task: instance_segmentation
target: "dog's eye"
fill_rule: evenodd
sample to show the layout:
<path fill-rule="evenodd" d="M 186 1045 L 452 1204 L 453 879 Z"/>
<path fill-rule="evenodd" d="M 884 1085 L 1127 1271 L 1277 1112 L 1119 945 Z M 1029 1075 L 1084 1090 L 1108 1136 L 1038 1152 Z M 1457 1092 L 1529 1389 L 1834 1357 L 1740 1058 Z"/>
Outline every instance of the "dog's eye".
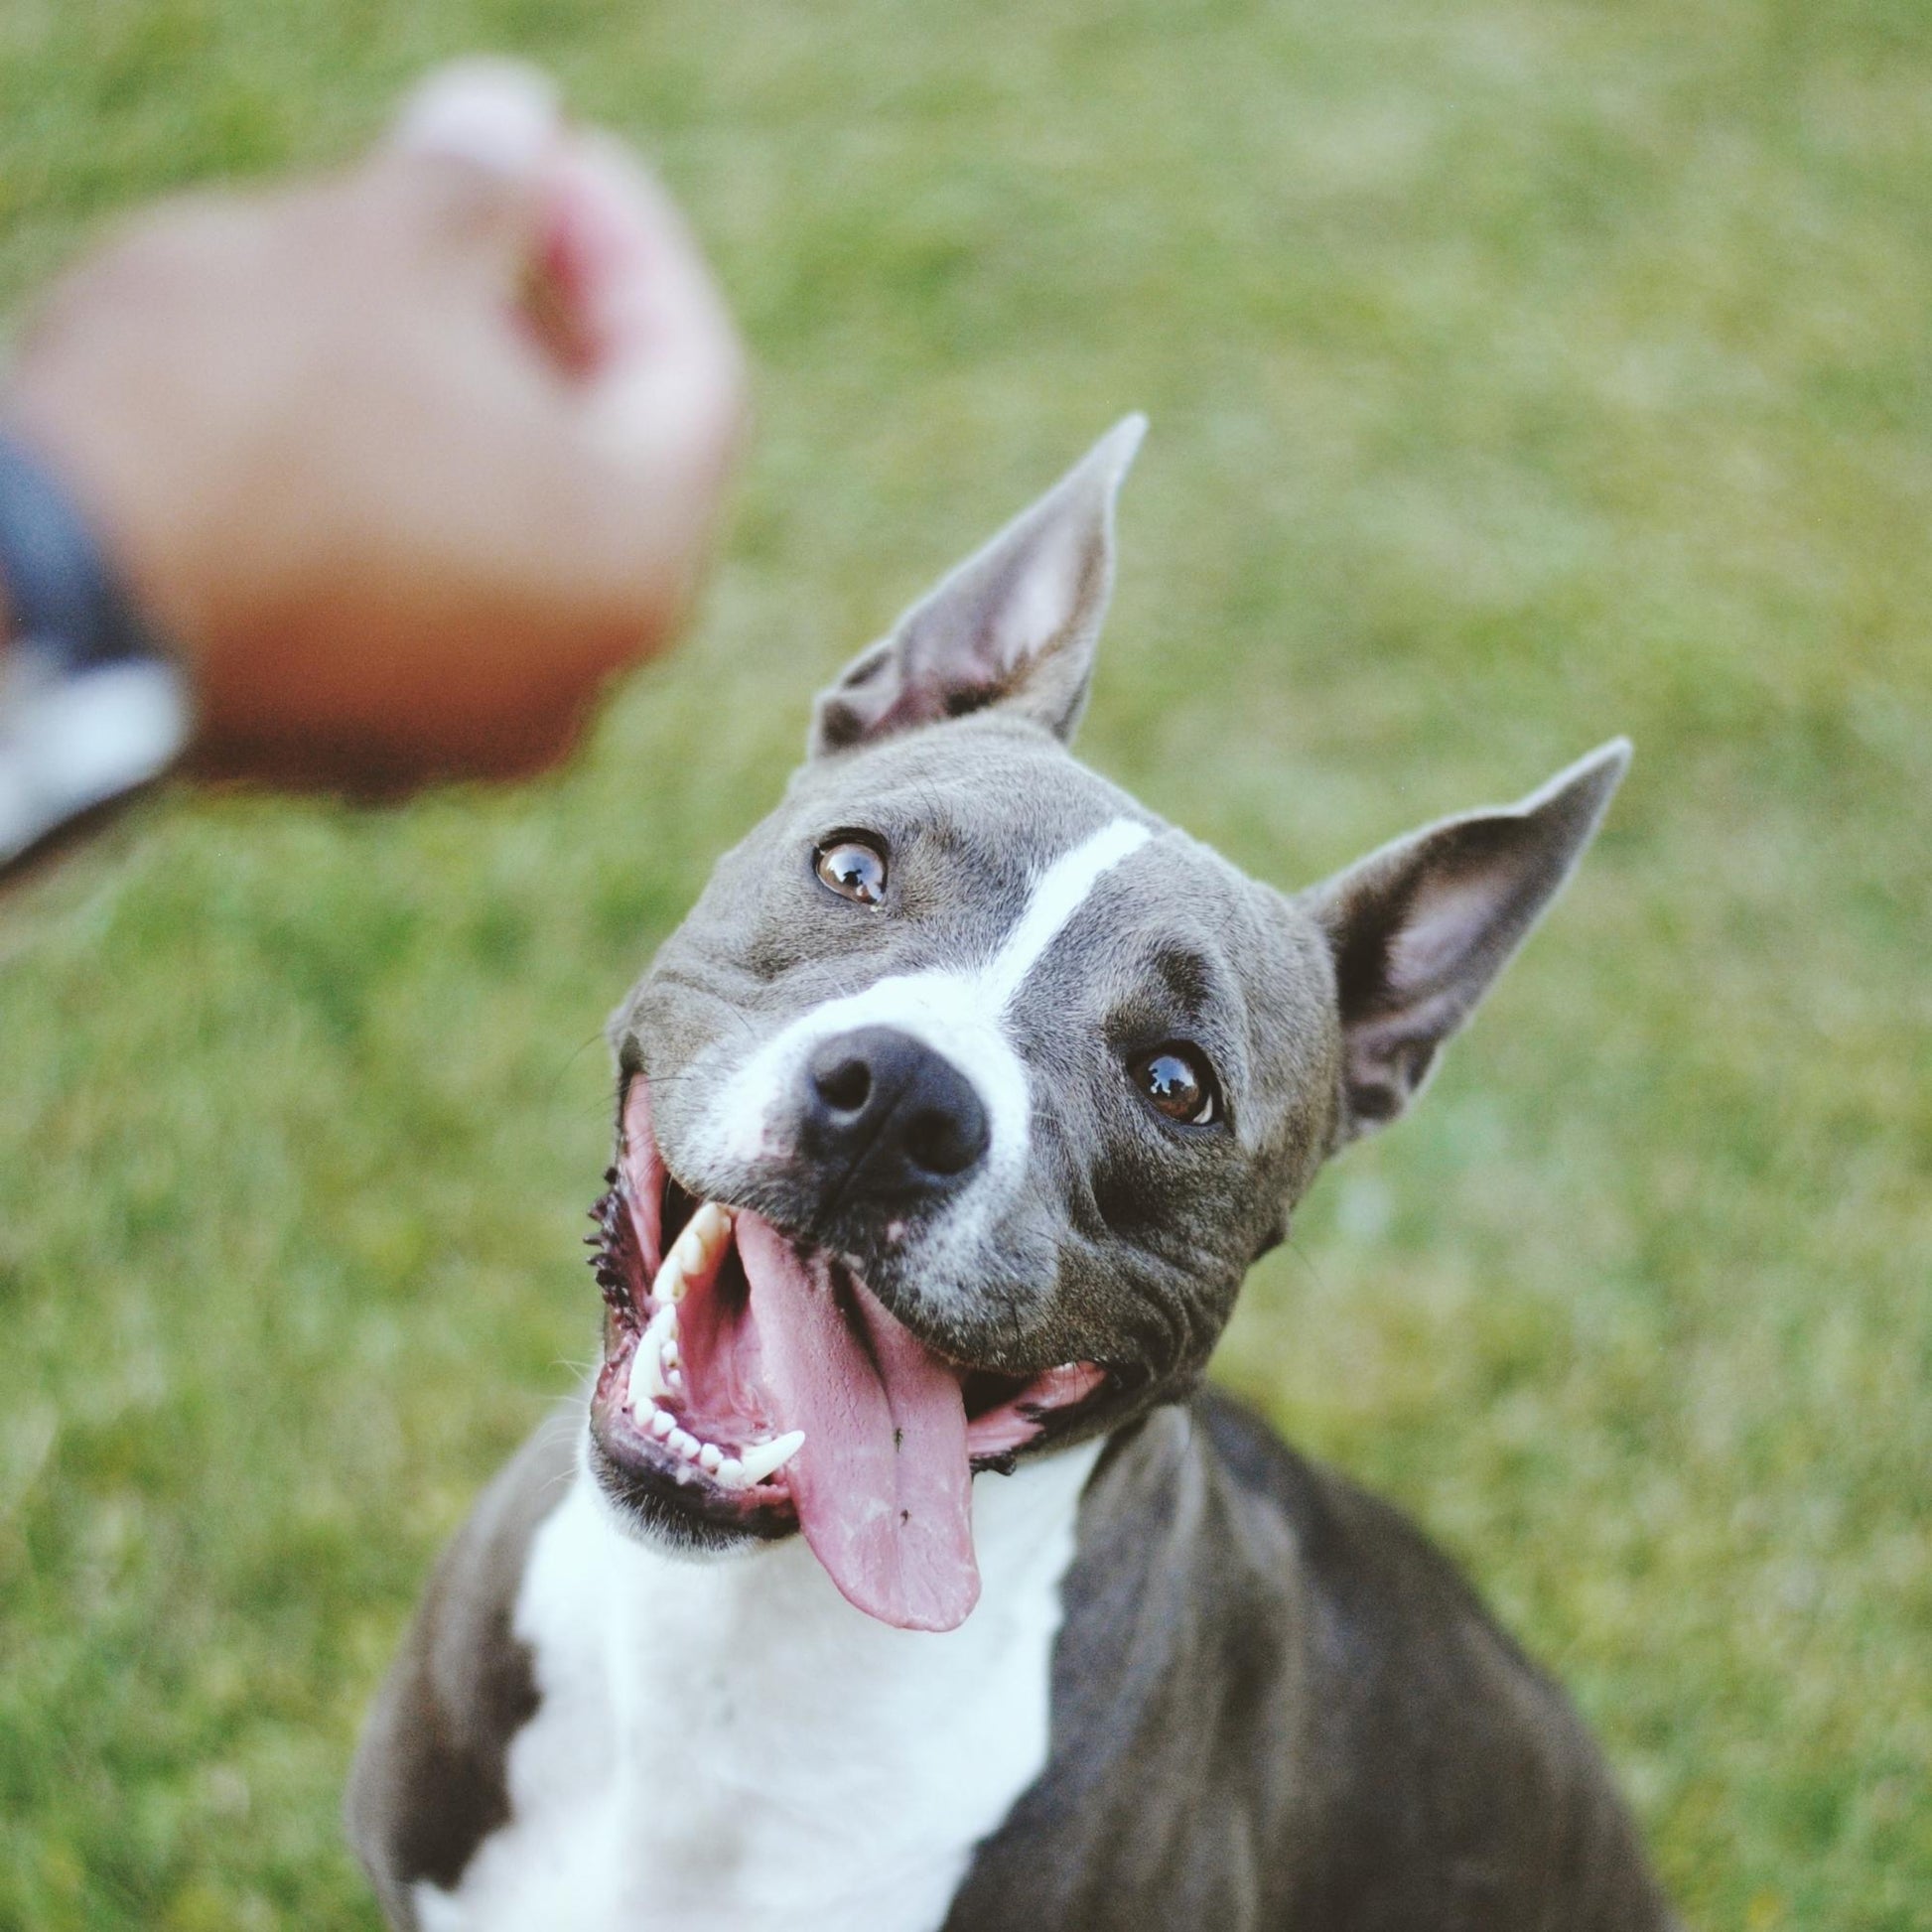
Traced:
<path fill-rule="evenodd" d="M 1167 1117 L 1185 1124 L 1203 1126 L 1218 1117 L 1218 1099 L 1211 1069 L 1197 1049 L 1184 1043 L 1169 1043 L 1139 1056 L 1129 1064 L 1130 1077 L 1149 1102 Z"/>
<path fill-rule="evenodd" d="M 870 842 L 844 836 L 819 848 L 816 857 L 816 876 L 830 891 L 864 905 L 875 906 L 882 902 L 887 881 L 887 867 L 884 853 Z"/>

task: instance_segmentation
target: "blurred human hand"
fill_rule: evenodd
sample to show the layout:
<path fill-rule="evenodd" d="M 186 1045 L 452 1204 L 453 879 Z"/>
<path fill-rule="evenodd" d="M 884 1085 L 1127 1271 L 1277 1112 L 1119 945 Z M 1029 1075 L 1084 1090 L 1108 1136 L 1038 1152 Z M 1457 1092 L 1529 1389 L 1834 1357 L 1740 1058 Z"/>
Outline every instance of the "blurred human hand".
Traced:
<path fill-rule="evenodd" d="M 40 451 L 91 516 L 111 558 L 155 623 L 185 651 L 198 689 L 198 768 L 276 783 L 386 791 L 443 775 L 507 775 L 543 766 L 568 749 L 601 685 L 671 637 L 709 547 L 744 407 L 740 352 L 728 317 L 676 208 L 626 149 L 610 137 L 566 128 L 540 75 L 505 65 L 469 63 L 432 77 L 405 108 L 390 142 L 343 177 L 266 194 L 198 196 L 149 213 L 59 284 L 25 334 L 0 393 L 0 420 Z"/>

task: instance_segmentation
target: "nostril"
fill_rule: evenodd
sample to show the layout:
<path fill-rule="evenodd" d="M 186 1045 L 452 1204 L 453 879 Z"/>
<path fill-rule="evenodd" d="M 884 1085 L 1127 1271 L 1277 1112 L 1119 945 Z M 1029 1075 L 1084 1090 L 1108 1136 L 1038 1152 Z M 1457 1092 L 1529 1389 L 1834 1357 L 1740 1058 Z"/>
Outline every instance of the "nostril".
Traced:
<path fill-rule="evenodd" d="M 800 1160 L 827 1179 L 835 1196 L 878 1203 L 928 1201 L 961 1183 L 987 1155 L 991 1138 L 990 1120 L 971 1080 L 940 1051 L 900 1029 L 874 1025 L 819 1041 L 807 1059 L 797 1129 Z"/>
<path fill-rule="evenodd" d="M 920 1110 L 906 1124 L 901 1141 L 905 1154 L 916 1166 L 935 1175 L 948 1176 L 960 1173 L 976 1162 L 985 1149 L 987 1136 L 983 1114 L 976 1107 L 968 1116 L 956 1111 L 929 1108 Z"/>
<path fill-rule="evenodd" d="M 865 1059 L 853 1056 L 813 1068 L 812 1076 L 815 1089 L 827 1106 L 839 1112 L 855 1113 L 863 1109 L 870 1097 L 873 1083 L 871 1071 Z"/>

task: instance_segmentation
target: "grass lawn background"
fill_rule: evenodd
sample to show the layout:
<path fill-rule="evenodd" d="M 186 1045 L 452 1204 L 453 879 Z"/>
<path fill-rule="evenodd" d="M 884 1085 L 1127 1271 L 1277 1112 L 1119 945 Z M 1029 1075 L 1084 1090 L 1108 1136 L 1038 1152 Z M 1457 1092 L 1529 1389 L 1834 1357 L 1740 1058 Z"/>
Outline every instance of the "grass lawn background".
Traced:
<path fill-rule="evenodd" d="M 5 0 L 0 6 L 0 299 L 13 305 L 116 207 L 170 187 L 346 154 L 424 62 L 478 45 L 541 57 L 583 109 L 647 141 L 710 245 L 756 353 L 759 426 L 729 550 L 684 653 L 623 689 L 581 766 L 542 788 L 364 817 L 309 806 L 171 801 L 0 935 L 0 1926 L 373 1927 L 335 1821 L 352 1731 L 433 1556 L 480 1484 L 591 1355 L 598 1308 L 574 1246 L 606 1153 L 609 1101 L 600 1020 L 795 756 L 810 693 L 897 609 L 1132 406 L 1155 425 L 1123 509 L 1124 571 L 1083 751 L 1102 768 L 1262 876 L 1301 884 L 1429 815 L 1517 794 L 1615 730 L 1639 757 L 1597 852 L 1410 1122 L 1346 1157 L 1252 1283 L 1220 1367 L 1288 1432 L 1411 1507 L 1576 1692 L 1635 1796 L 1667 1879 L 1697 1926 L 1904 1932 L 1932 1914 L 1932 14 L 1914 0 L 936 5 L 440 0 Z"/>

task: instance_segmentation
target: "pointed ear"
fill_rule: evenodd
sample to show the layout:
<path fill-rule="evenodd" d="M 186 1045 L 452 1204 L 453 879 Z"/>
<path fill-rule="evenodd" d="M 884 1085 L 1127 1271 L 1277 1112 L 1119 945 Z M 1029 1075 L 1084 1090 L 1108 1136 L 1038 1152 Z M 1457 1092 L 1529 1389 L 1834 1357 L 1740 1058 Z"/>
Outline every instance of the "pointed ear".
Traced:
<path fill-rule="evenodd" d="M 1618 739 L 1596 750 L 1515 806 L 1451 818 L 1390 845 L 1304 896 L 1303 902 L 1326 932 L 1334 960 L 1344 1046 L 1342 1141 L 1385 1124 L 1400 1115 L 1427 1081 L 1441 1044 L 1460 1028 L 1561 888 L 1590 840 L 1630 760 L 1629 743 Z"/>
<path fill-rule="evenodd" d="M 1085 704 L 1094 650 L 1113 583 L 1115 498 L 1145 433 L 1146 418 L 1133 414 L 1115 426 L 1057 484 L 903 615 L 891 634 L 862 653 L 817 703 L 808 750 L 816 757 L 997 704 L 1033 719 L 1065 740 L 1071 737 Z"/>

